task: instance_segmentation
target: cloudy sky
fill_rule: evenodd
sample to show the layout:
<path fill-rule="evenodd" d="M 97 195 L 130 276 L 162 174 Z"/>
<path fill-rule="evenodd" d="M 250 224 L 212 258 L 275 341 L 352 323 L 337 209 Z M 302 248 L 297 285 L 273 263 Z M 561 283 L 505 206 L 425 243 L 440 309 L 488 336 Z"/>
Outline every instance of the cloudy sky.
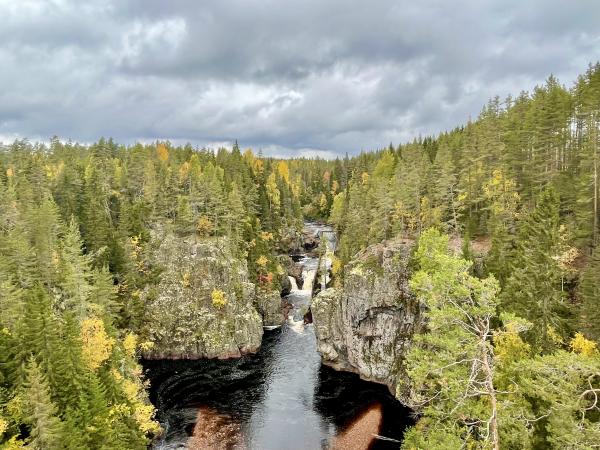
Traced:
<path fill-rule="evenodd" d="M 327 155 L 371 149 L 448 129 L 476 116 L 488 98 L 531 89 L 552 73 L 568 86 L 590 63 L 600 60 L 600 0 L 433 0 L 429 1 L 329 0 L 166 0 L 0 0 L 0 142 L 26 136 L 31 140 L 47 140 L 52 136 L 92 143 L 101 136 L 111 136 L 123 143 L 161 139 L 212 146 L 238 139 L 241 145 L 276 155 Z"/>

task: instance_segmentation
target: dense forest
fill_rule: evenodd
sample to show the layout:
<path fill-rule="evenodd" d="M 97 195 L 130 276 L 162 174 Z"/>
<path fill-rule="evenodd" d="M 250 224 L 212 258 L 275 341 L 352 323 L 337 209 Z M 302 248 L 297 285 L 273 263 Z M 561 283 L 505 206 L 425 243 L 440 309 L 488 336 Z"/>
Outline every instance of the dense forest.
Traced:
<path fill-rule="evenodd" d="M 0 295 L 0 430 L 5 448 L 17 448 L 24 443 L 18 436 L 29 436 L 25 441 L 34 448 L 46 449 L 59 448 L 144 448 L 157 428 L 136 360 L 144 346 L 151 346 L 145 335 L 145 306 L 140 293 L 155 283 L 162 269 L 151 264 L 146 257 L 152 245 L 151 230 L 160 225 L 169 227 L 180 236 L 194 234 L 199 239 L 214 239 L 225 235 L 235 244 L 235 255 L 248 261 L 251 278 L 261 284 L 277 284 L 275 249 L 286 235 L 303 226 L 299 202 L 301 186 L 291 178 L 287 162 L 256 158 L 251 151 L 196 151 L 190 147 L 176 148 L 164 143 L 126 148 L 104 140 L 88 147 L 53 140 L 50 146 L 33 146 L 23 140 L 3 149 L 0 158 L 1 174 Z M 216 290 L 212 300 L 217 308 L 224 300 Z"/>
<path fill-rule="evenodd" d="M 162 269 L 150 260 L 154 229 L 167 227 L 179 236 L 193 236 L 201 241 L 225 237 L 234 245 L 236 257 L 246 262 L 253 283 L 276 289 L 282 269 L 276 255 L 288 252 L 301 232 L 303 219 L 328 221 L 336 227 L 340 241 L 333 265 L 334 284 L 344 278 L 344 267 L 356 253 L 374 243 L 400 236 L 416 240 L 411 288 L 426 310 L 428 332 L 418 336 L 405 364 L 415 390 L 411 406 L 420 412 L 418 423 L 406 434 L 404 449 L 489 448 L 597 448 L 600 437 L 600 356 L 597 346 L 600 336 L 600 205 L 598 179 L 600 140 L 600 65 L 594 65 L 568 89 L 553 77 L 530 93 L 489 101 L 477 119 L 441 135 L 336 160 L 310 159 L 278 160 L 240 149 L 212 151 L 162 142 L 124 146 L 105 139 L 87 146 L 54 139 L 47 145 L 17 141 L 0 150 L 0 448 L 73 449 L 89 448 L 120 449 L 145 448 L 160 431 L 138 361 L 142 350 L 153 345 L 145 326 L 145 296 L 160 279 Z M 461 241 L 461 252 L 449 252 L 449 239 Z M 224 301 L 217 291 L 212 299 L 215 309 Z"/>
<path fill-rule="evenodd" d="M 333 197 L 330 217 L 341 237 L 336 268 L 342 278 L 345 265 L 357 251 L 370 244 L 399 235 L 419 240 L 411 286 L 426 309 L 429 332 L 419 336 L 405 363 L 413 385 L 421 389 L 411 405 L 424 414 L 407 436 L 403 447 L 427 449 L 466 448 L 596 448 L 600 439 L 600 354 L 597 349 L 600 332 L 600 275 L 598 162 L 600 146 L 600 64 L 584 73 L 569 90 L 552 77 L 532 92 L 504 100 L 492 99 L 483 109 L 478 119 L 450 132 L 372 153 L 365 153 L 353 159 L 353 169 L 344 189 Z M 462 255 L 448 255 L 448 238 L 462 237 Z M 485 257 L 474 259 L 475 246 Z"/>

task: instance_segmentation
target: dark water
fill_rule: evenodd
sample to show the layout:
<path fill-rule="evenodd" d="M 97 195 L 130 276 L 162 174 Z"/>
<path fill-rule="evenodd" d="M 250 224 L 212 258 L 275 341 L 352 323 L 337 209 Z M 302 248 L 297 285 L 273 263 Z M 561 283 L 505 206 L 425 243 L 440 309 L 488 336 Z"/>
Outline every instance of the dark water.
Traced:
<path fill-rule="evenodd" d="M 363 381 L 353 374 L 338 372 L 321 365 L 313 325 L 303 325 L 303 316 L 310 302 L 310 291 L 295 288 L 287 299 L 294 305 L 289 319 L 280 329 L 265 332 L 261 349 L 257 354 L 234 360 L 164 361 L 148 361 L 144 362 L 151 385 L 151 399 L 158 409 L 159 419 L 166 430 L 165 438 L 156 444 L 155 448 L 162 449 L 186 448 L 187 439 L 193 434 L 199 408 L 208 408 L 228 418 L 240 430 L 247 448 L 254 450 L 307 450 L 328 448 L 334 437 L 345 430 L 351 423 L 371 406 L 380 404 L 383 416 L 380 435 L 399 440 L 406 426 L 411 424 L 410 411 L 395 400 L 384 386 Z M 305 258 L 305 287 L 313 276 L 317 263 L 316 258 Z M 389 441 L 375 440 L 371 449 L 397 449 L 400 444 Z"/>

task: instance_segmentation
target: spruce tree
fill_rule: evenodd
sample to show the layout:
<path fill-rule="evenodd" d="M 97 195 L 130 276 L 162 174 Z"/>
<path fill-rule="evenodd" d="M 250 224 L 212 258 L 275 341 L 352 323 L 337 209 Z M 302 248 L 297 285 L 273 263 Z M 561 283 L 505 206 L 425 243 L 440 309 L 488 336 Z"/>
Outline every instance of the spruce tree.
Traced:
<path fill-rule="evenodd" d="M 579 325 L 587 337 L 600 342 L 600 248 L 596 247 L 593 251 L 590 261 L 584 269 L 579 282 L 578 290 L 579 298 L 581 303 L 580 310 Z"/>
<path fill-rule="evenodd" d="M 556 344 L 553 338 L 553 331 L 564 333 L 567 313 L 561 288 L 561 274 L 557 259 L 559 252 L 559 199 L 553 188 L 547 188 L 539 195 L 535 209 L 521 222 L 514 262 L 514 269 L 507 282 L 502 295 L 504 307 L 508 310 L 531 321 L 534 325 L 530 335 L 532 344 L 546 352 L 552 351 Z"/>
<path fill-rule="evenodd" d="M 26 380 L 24 386 L 24 406 L 25 422 L 29 427 L 29 445 L 37 450 L 53 450 L 62 448 L 62 428 L 60 420 L 57 416 L 57 411 L 55 406 L 51 400 L 48 385 L 42 372 L 35 359 L 31 358 L 27 364 L 26 371 Z"/>

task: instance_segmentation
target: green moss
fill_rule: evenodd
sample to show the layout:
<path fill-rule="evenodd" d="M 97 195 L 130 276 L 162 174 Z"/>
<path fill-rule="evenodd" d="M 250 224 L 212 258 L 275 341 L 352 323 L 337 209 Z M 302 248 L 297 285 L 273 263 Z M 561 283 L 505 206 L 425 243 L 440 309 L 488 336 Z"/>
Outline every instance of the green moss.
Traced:
<path fill-rule="evenodd" d="M 373 283 L 375 279 L 383 277 L 384 271 L 381 262 L 376 255 L 370 255 L 365 259 L 356 264 L 352 269 L 351 274 L 368 277 L 370 282 Z"/>
<path fill-rule="evenodd" d="M 233 286 L 234 295 L 237 300 L 241 302 L 242 301 L 244 296 L 243 293 L 243 287 L 241 283 L 242 282 L 236 281 Z"/>

